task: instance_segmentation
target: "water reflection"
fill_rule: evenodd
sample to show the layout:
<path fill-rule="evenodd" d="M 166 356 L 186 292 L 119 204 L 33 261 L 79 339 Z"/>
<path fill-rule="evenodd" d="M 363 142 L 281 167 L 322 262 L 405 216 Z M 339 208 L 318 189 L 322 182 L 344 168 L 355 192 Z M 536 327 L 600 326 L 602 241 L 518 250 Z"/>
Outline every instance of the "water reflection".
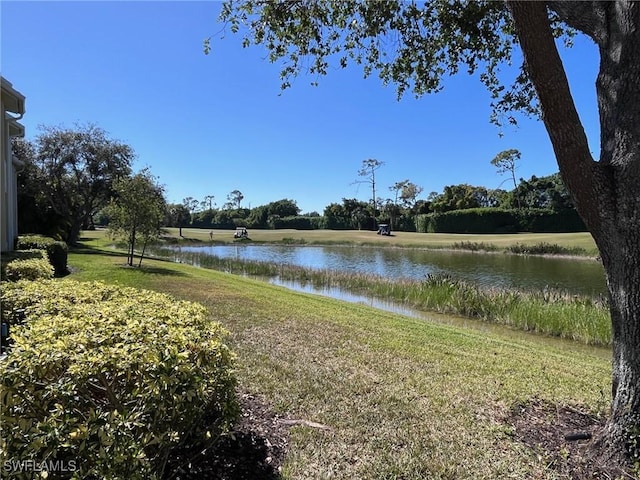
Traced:
<path fill-rule="evenodd" d="M 391 248 L 383 249 L 365 247 L 257 245 L 231 245 L 227 246 L 204 246 L 182 247 L 183 252 L 199 252 L 226 258 L 296 265 L 308 268 L 375 274 L 390 278 L 402 278 L 423 279 L 427 274 L 444 273 L 488 287 L 502 287 L 531 289 L 558 288 L 573 294 L 599 295 L 606 292 L 603 267 L 596 261 L 549 257 L 512 255 L 500 253 L 481 253 L 458 251 L 424 250 Z"/>

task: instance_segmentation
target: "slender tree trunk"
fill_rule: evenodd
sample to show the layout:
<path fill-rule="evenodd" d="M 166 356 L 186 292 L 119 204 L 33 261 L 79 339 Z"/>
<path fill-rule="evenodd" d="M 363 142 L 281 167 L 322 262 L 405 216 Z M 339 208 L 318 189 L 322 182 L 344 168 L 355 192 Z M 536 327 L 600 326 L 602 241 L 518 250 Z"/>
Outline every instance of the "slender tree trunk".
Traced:
<path fill-rule="evenodd" d="M 129 266 L 133 266 L 134 257 L 134 253 L 136 238 L 136 228 L 134 227 L 131 232 L 129 249 L 127 263 Z"/>
<path fill-rule="evenodd" d="M 640 101 L 640 4 L 629 2 L 607 3 L 604 16 L 593 16 L 587 27 L 601 22 L 605 27 L 593 28 L 591 35 L 599 41 L 601 64 L 597 84 L 601 131 L 601 154 L 598 163 L 592 159 L 586 136 L 573 102 L 564 70 L 551 32 L 545 2 L 508 1 L 526 61 L 528 72 L 537 92 L 543 111 L 543 119 L 553 145 L 563 179 L 582 218 L 593 236 L 601 255 L 606 274 L 610 303 L 613 343 L 612 405 L 610 418 L 605 433 L 594 444 L 604 456 L 622 461 L 631 433 L 640 434 L 640 192 L 640 123 L 637 118 Z"/>
<path fill-rule="evenodd" d="M 138 267 L 140 267 L 145 253 L 146 247 L 148 243 L 148 237 L 147 238 L 146 236 L 143 244 L 143 248 L 140 257 Z"/>

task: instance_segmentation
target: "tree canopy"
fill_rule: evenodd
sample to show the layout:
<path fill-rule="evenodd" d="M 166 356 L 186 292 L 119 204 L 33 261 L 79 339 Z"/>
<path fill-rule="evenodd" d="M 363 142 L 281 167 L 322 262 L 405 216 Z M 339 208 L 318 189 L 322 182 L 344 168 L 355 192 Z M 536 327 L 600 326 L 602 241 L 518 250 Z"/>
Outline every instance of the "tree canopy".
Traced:
<path fill-rule="evenodd" d="M 76 242 L 82 227 L 90 223 L 92 215 L 107 204 L 113 190 L 114 182 L 129 175 L 131 171 L 130 166 L 134 156 L 133 150 L 130 146 L 110 138 L 105 130 L 91 124 L 71 128 L 59 127 L 41 127 L 39 133 L 32 144 L 26 146 L 24 141 L 14 143 L 14 152 L 27 166 L 29 177 L 24 184 L 23 194 L 35 186 L 37 190 L 31 192 L 40 212 L 49 209 L 57 216 L 57 223 L 65 240 L 72 244 Z M 30 181 L 33 185 L 28 187 Z"/>
<path fill-rule="evenodd" d="M 163 188 L 148 170 L 144 170 L 131 177 L 125 177 L 115 182 L 114 189 L 114 195 L 108 208 L 110 219 L 109 229 L 114 236 L 122 236 L 127 240 L 128 248 L 127 265 L 133 266 L 136 245 L 139 239 L 143 239 L 143 247 L 138 266 L 142 263 L 146 246 L 150 240 L 157 238 L 161 232 L 161 227 L 167 213 L 167 207 Z"/>

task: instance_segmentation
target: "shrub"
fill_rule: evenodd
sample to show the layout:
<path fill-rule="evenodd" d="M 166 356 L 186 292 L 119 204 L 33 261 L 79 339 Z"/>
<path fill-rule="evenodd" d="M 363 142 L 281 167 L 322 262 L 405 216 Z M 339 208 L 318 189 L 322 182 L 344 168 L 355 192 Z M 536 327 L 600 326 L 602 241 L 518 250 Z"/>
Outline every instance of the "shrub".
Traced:
<path fill-rule="evenodd" d="M 0 421 L 3 426 L 2 450 L 6 458 L 37 462 L 73 462 L 77 468 L 74 477 L 150 479 L 162 477 L 171 449 L 205 445 L 216 440 L 229 426 L 237 414 L 232 354 L 223 342 L 226 333 L 219 324 L 208 319 L 204 307 L 156 293 L 104 284 L 50 281 L 8 283 L 2 291 L 3 320 L 13 323 L 12 344 L 6 359 L 0 363 L 2 386 Z"/>
<path fill-rule="evenodd" d="M 273 229 L 287 229 L 308 230 L 322 228 L 322 217 L 289 216 L 285 217 L 274 218 L 271 223 Z"/>
<path fill-rule="evenodd" d="M 566 247 L 556 244 L 552 244 L 544 242 L 532 245 L 517 244 L 506 247 L 507 252 L 518 254 L 541 255 L 582 255 L 586 254 L 585 248 L 577 247 Z"/>
<path fill-rule="evenodd" d="M 557 211 L 546 209 L 528 209 L 517 212 L 520 231 L 546 233 L 573 232 L 582 232 L 587 230 L 582 220 L 575 209 L 561 211 Z"/>
<path fill-rule="evenodd" d="M 517 217 L 514 211 L 496 208 L 471 208 L 473 209 L 455 210 L 443 213 L 438 213 L 428 214 L 426 219 L 421 220 L 421 222 L 426 222 L 425 231 L 429 233 L 509 233 L 516 232 L 518 228 L 518 222 Z"/>
<path fill-rule="evenodd" d="M 25 236 L 19 236 L 16 247 L 17 250 L 36 249 L 41 249 L 46 251 L 50 262 L 55 271 L 55 275 L 60 276 L 67 274 L 67 264 L 68 248 L 65 242 L 57 241 L 52 238 L 34 235 L 27 235 Z"/>
<path fill-rule="evenodd" d="M 9 281 L 30 280 L 34 280 L 52 278 L 54 274 L 54 270 L 47 258 L 28 258 L 24 259 L 16 259 L 7 264 L 5 268 L 5 278 Z"/>

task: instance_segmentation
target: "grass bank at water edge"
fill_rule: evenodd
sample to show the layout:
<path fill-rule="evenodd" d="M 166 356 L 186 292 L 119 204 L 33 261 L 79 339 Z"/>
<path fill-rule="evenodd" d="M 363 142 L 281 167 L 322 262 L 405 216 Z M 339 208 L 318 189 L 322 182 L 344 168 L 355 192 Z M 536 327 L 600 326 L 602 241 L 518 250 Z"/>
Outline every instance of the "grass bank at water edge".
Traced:
<path fill-rule="evenodd" d="M 431 275 L 424 280 L 392 279 L 371 274 L 362 274 L 309 269 L 291 265 L 224 258 L 197 252 L 180 252 L 179 260 L 193 265 L 238 274 L 279 278 L 325 288 L 337 287 L 352 293 L 366 295 L 427 311 L 464 316 L 529 331 L 566 338 L 587 344 L 607 346 L 611 344 L 611 323 L 606 299 L 572 295 L 553 290 L 527 292 L 507 289 L 486 289 L 442 275 Z M 162 249 L 150 249 L 157 255 L 177 259 L 175 251 Z"/>

